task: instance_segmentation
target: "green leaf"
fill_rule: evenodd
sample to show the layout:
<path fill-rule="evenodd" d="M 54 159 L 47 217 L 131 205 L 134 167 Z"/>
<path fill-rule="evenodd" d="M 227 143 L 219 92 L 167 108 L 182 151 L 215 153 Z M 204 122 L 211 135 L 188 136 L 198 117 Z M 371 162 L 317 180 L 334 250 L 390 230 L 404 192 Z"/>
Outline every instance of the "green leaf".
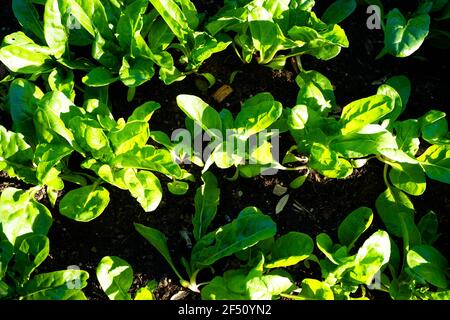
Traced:
<path fill-rule="evenodd" d="M 147 122 L 150 120 L 153 114 L 156 110 L 160 109 L 161 105 L 159 103 L 152 101 L 148 101 L 141 105 L 135 109 L 133 111 L 132 115 L 128 118 L 128 122 L 135 121 L 135 120 Z"/>
<path fill-rule="evenodd" d="M 74 106 L 73 102 L 62 93 L 60 92 L 49 92 L 43 96 L 39 103 L 34 115 L 34 125 L 36 129 L 38 140 L 41 142 L 46 142 L 51 143 L 62 138 L 66 140 L 71 145 L 75 144 L 73 134 L 66 126 L 64 119 L 74 116 L 71 114 Z"/>
<path fill-rule="evenodd" d="M 103 290 L 107 295 L 110 300 L 131 300 L 131 297 L 129 293 L 133 280 L 133 271 L 131 266 L 124 260 L 115 256 L 105 256 L 98 265 L 96 271 L 97 278 Z"/>
<path fill-rule="evenodd" d="M 122 65 L 119 71 L 119 77 L 122 82 L 127 86 L 133 88 L 137 87 L 148 81 L 153 77 L 154 73 L 154 64 L 152 61 L 145 58 L 140 58 L 132 59 L 125 56 L 122 60 Z"/>
<path fill-rule="evenodd" d="M 363 233 L 369 228 L 372 223 L 373 219 L 373 213 L 371 209 L 366 207 L 362 207 L 355 210 L 348 215 L 340 224 L 338 230 L 338 236 L 340 243 L 346 246 L 350 249 Z"/>
<path fill-rule="evenodd" d="M 274 268 L 285 267 L 295 265 L 301 261 L 306 259 L 312 254 L 314 246 L 314 242 L 308 235 L 298 232 L 289 232 L 276 240 L 272 248 L 272 253 L 270 261 L 266 264 L 265 268 Z"/>
<path fill-rule="evenodd" d="M 32 162 L 33 152 L 30 146 L 25 141 L 23 135 L 8 131 L 4 127 L 0 125 L 0 170 L 4 171 L 11 177 L 17 177 L 31 183 L 35 183 L 35 173 Z"/>
<path fill-rule="evenodd" d="M 283 107 L 281 103 L 274 100 L 273 96 L 269 93 L 260 93 L 245 101 L 240 111 L 235 120 L 234 125 L 240 135 L 245 139 L 271 126 L 281 116 Z"/>
<path fill-rule="evenodd" d="M 195 96 L 189 95 L 178 95 L 177 98 L 177 103 L 180 108 L 188 117 L 194 121 L 199 125 L 212 137 L 218 137 L 218 131 L 222 131 L 222 123 L 221 118 L 219 114 L 216 110 L 211 107 L 201 99 Z"/>
<path fill-rule="evenodd" d="M 384 117 L 381 121 L 385 121 L 385 120 L 389 121 L 387 123 L 390 127 L 397 119 L 402 113 L 404 111 L 405 107 L 403 104 L 402 99 L 399 93 L 392 87 L 387 84 L 383 84 L 378 88 L 377 93 L 379 95 L 383 95 L 387 96 L 392 99 L 391 100 L 392 107 L 392 111 Z"/>
<path fill-rule="evenodd" d="M 313 146 L 311 148 L 311 155 L 310 159 L 309 166 L 322 174 L 327 177 L 334 178 L 344 178 L 349 176 L 353 172 L 353 168 L 351 164 L 346 160 L 338 157 L 337 153 L 326 146 L 319 143 L 313 143 Z"/>
<path fill-rule="evenodd" d="M 448 123 L 446 119 L 446 114 L 443 112 L 435 110 L 431 110 L 422 117 L 419 120 L 421 127 L 422 135 L 423 139 L 433 144 L 441 138 L 445 139 L 448 133 Z"/>
<path fill-rule="evenodd" d="M 423 216 L 420 220 L 418 224 L 418 228 L 420 232 L 422 240 L 426 244 L 432 245 L 438 238 L 439 237 L 438 232 L 438 220 L 437 216 L 433 211 L 429 211 L 428 213 Z"/>
<path fill-rule="evenodd" d="M 330 142 L 330 148 L 335 151 L 339 152 L 344 158 L 360 158 L 381 153 L 383 149 L 397 149 L 397 143 L 395 137 L 390 132 L 379 125 L 366 125 L 362 130 L 344 135 L 339 136 Z"/>
<path fill-rule="evenodd" d="M 167 184 L 167 185 L 169 192 L 170 192 L 175 195 L 182 195 L 186 194 L 189 188 L 189 184 L 185 182 L 181 181 L 174 181 Z"/>
<path fill-rule="evenodd" d="M 366 285 L 370 284 L 375 276 L 386 263 L 388 263 L 390 256 L 390 240 L 387 232 L 379 230 L 366 240 L 357 253 L 355 261 L 355 265 L 350 273 L 350 277 L 358 282 Z"/>
<path fill-rule="evenodd" d="M 7 240 L 4 240 L 0 241 L 0 253 L 1 251 L 0 260 L 0 279 L 4 278 L 8 269 L 8 265 L 14 255 L 14 246 Z M 2 297 L 2 295 L 0 292 L 0 297 Z M 0 285 L 1 287 L 1 282 Z M 1 288 L 0 291 L 1 293 Z"/>
<path fill-rule="evenodd" d="M 419 135 L 419 122 L 414 119 L 410 119 L 403 121 L 399 122 L 399 121 L 395 122 L 394 126 L 396 133 L 396 137 L 398 148 L 406 153 L 411 156 L 415 156 L 419 149 L 420 144 Z"/>
<path fill-rule="evenodd" d="M 392 169 L 389 174 L 390 179 L 393 185 L 399 189 L 404 191 L 409 194 L 417 196 L 421 195 L 425 192 L 426 186 L 426 177 L 424 172 L 422 168 L 417 164 L 401 163 L 396 163 Z"/>
<path fill-rule="evenodd" d="M 429 178 L 445 183 L 450 184 L 450 145 L 433 145 L 426 150 L 418 159 L 422 167 Z"/>
<path fill-rule="evenodd" d="M 301 286 L 302 289 L 300 295 L 303 298 L 309 300 L 334 300 L 334 295 L 332 289 L 325 283 L 315 279 L 311 279 L 307 278 L 302 281 Z"/>
<path fill-rule="evenodd" d="M 305 103 L 309 107 L 315 109 L 316 111 L 321 110 L 321 111 L 328 110 L 328 108 L 335 107 L 336 105 L 333 86 L 327 77 L 316 71 L 311 70 L 309 71 L 304 71 L 299 74 L 296 79 L 297 84 L 299 85 L 300 89 L 297 99 L 297 104 L 302 104 L 302 101 L 306 98 L 310 98 L 305 101 L 310 103 Z M 316 105 L 321 109 L 314 108 L 310 102 L 314 102 L 316 99 Z"/>
<path fill-rule="evenodd" d="M 13 129 L 15 132 L 22 133 L 30 142 L 35 142 L 35 131 L 33 121 L 33 116 L 38 102 L 44 95 L 40 88 L 36 86 L 32 83 L 24 79 L 18 79 L 13 80 L 10 85 L 8 94 L 9 106 L 9 110 L 13 123 Z"/>
<path fill-rule="evenodd" d="M 98 217 L 106 208 L 110 200 L 109 193 L 106 189 L 100 186 L 91 185 L 69 191 L 60 201 L 59 208 L 61 214 L 71 219 L 81 222 L 88 222 Z"/>
<path fill-rule="evenodd" d="M 162 188 L 159 179 L 152 173 L 147 171 L 133 172 L 133 170 L 126 170 L 123 180 L 125 183 L 132 196 L 135 197 L 142 207 L 146 212 L 151 212 L 157 209 L 162 199 Z"/>
<path fill-rule="evenodd" d="M 140 32 L 143 26 L 143 16 L 148 6 L 148 0 L 135 0 L 129 4 L 121 14 L 116 29 L 118 42 L 123 49 L 129 49 L 134 38 L 136 34 Z"/>
<path fill-rule="evenodd" d="M 377 211 L 386 227 L 389 232 L 394 235 L 400 237 L 404 236 L 404 231 L 410 232 L 414 226 L 414 206 L 405 193 L 395 188 L 389 188 L 381 194 L 380 194 L 375 203 Z"/>
<path fill-rule="evenodd" d="M 232 41 L 228 41 L 222 42 L 217 40 L 205 32 L 194 32 L 194 49 L 187 55 L 188 63 L 186 67 L 186 71 L 198 70 L 204 61 L 208 59 L 213 55 L 217 53 L 225 50 Z M 215 79 L 213 75 L 209 73 L 201 74 L 208 82 L 211 88 L 215 83 Z"/>
<path fill-rule="evenodd" d="M 70 100 L 74 101 L 75 97 L 74 86 L 75 86 L 74 79 L 74 74 L 72 70 L 64 70 L 61 68 L 56 68 L 48 75 L 48 83 L 52 91 L 59 91 L 65 94 Z"/>
<path fill-rule="evenodd" d="M 201 290 L 201 295 L 203 300 L 271 300 L 279 298 L 279 295 L 287 291 L 293 287 L 292 281 L 287 273 L 281 272 L 273 272 L 263 276 L 262 272 L 257 267 L 248 273 L 244 270 L 229 270 L 224 273 L 222 277 L 216 277 Z"/>
<path fill-rule="evenodd" d="M 150 0 L 150 2 L 162 17 L 176 37 L 182 42 L 186 35 L 189 31 L 189 26 L 186 17 L 181 9 L 174 0 Z"/>
<path fill-rule="evenodd" d="M 297 189 L 301 187 L 305 182 L 307 179 L 309 175 L 310 174 L 303 174 L 305 175 L 301 175 L 293 180 L 289 185 L 289 187 L 293 189 Z"/>
<path fill-rule="evenodd" d="M 134 223 L 135 228 L 151 245 L 155 247 L 160 254 L 164 257 L 180 280 L 183 279 L 175 267 L 169 251 L 167 243 L 167 239 L 163 233 L 158 230 L 142 225 L 143 224 Z"/>
<path fill-rule="evenodd" d="M 99 87 L 108 85 L 118 80 L 118 77 L 116 77 L 107 69 L 103 67 L 98 67 L 93 69 L 87 74 L 87 75 L 82 78 L 83 83 L 91 87 Z"/>
<path fill-rule="evenodd" d="M 276 226 L 270 217 L 263 214 L 257 208 L 249 207 L 242 211 L 237 218 L 230 223 L 206 235 L 197 242 L 192 251 L 191 260 L 194 270 L 197 266 L 201 267 L 209 266 L 221 258 L 228 256 L 252 246 L 256 244 L 260 241 L 274 236 L 276 232 Z"/>
<path fill-rule="evenodd" d="M 51 59 L 49 55 L 45 53 L 35 51 L 34 48 L 29 48 L 26 46 L 12 45 L 8 45 L 0 48 L 0 61 L 10 70 L 14 72 L 21 73 L 29 74 L 42 73 L 50 70 L 52 68 L 47 64 Z"/>
<path fill-rule="evenodd" d="M 110 142 L 105 132 L 99 123 L 96 121 L 86 117 L 74 116 L 69 121 L 69 126 L 77 144 L 86 152 L 91 153 L 94 158 L 107 162 L 113 157 L 113 151 L 110 145 Z"/>
<path fill-rule="evenodd" d="M 44 33 L 45 39 L 48 45 L 53 53 L 54 57 L 58 59 L 62 57 L 66 50 L 68 40 L 68 36 L 67 31 L 65 27 L 62 22 L 62 14 L 60 11 L 59 4 L 58 0 L 47 0 L 45 4 L 44 15 Z"/>
<path fill-rule="evenodd" d="M 33 4 L 31 0 L 12 0 L 12 7 L 15 18 L 16 17 L 20 24 L 25 30 L 33 32 L 39 39 L 44 40 L 44 35 L 42 22 L 39 20 L 39 16 L 38 12 Z"/>
<path fill-rule="evenodd" d="M 218 187 L 216 178 L 211 172 L 207 172 L 202 176 L 203 184 L 201 187 L 197 189 L 194 200 L 195 204 L 195 213 L 192 219 L 193 227 L 193 231 L 194 237 L 197 241 L 203 237 L 207 232 L 208 228 L 215 216 L 217 212 L 217 208 L 219 203 L 220 194 L 220 190 Z"/>
<path fill-rule="evenodd" d="M 150 135 L 148 122 L 137 120 L 127 122 L 124 126 L 120 126 L 113 129 L 108 133 L 108 137 L 115 151 L 115 155 L 119 155 L 130 151 L 135 148 L 145 147 Z"/>
<path fill-rule="evenodd" d="M 361 99 L 353 102 L 344 107 L 339 122 L 342 127 L 342 134 L 347 134 L 360 131 L 364 127 L 369 124 L 375 123 L 393 110 L 393 106 L 389 97 L 384 95 L 375 95 L 370 97 Z"/>
<path fill-rule="evenodd" d="M 43 205 L 37 202 L 34 198 L 35 190 L 25 191 L 13 188 L 7 188 L 2 191 L 0 198 L 0 223 L 3 233 L 9 242 L 13 245 L 16 243 L 16 239 L 21 236 L 30 233 L 38 235 L 46 235 L 52 223 L 52 217 L 50 211 Z"/>
<path fill-rule="evenodd" d="M 448 286 L 448 281 L 446 275 L 446 271 L 448 267 L 448 261 L 440 252 L 431 246 L 427 245 L 419 245 L 410 249 L 407 254 L 407 263 L 413 272 L 431 284 L 439 288 L 446 289 Z"/>
<path fill-rule="evenodd" d="M 402 103 L 402 107 L 403 111 L 406 107 L 411 93 L 411 83 L 408 77 L 404 76 L 396 76 L 389 78 L 386 82 L 386 84 L 395 89 L 400 96 L 401 98 Z"/>
<path fill-rule="evenodd" d="M 161 149 L 157 149 L 149 144 L 141 148 L 135 148 L 125 153 L 119 155 L 112 159 L 111 164 L 120 168 L 129 168 L 146 170 L 155 171 L 177 179 L 183 179 L 183 174 L 181 169 L 177 163 L 172 158 L 171 154 L 167 150 Z"/>
<path fill-rule="evenodd" d="M 134 300 L 155 300 L 153 293 L 153 291 L 157 288 L 158 284 L 155 280 L 151 280 L 145 287 L 138 289 L 134 298 Z"/>
<path fill-rule="evenodd" d="M 49 253 L 49 240 L 46 236 L 37 234 L 27 234 L 20 238 L 20 240 L 16 243 L 15 256 L 15 262 L 11 269 L 11 271 L 18 273 L 20 276 L 19 281 L 24 282 L 28 279 L 31 274 L 47 257 Z"/>
<path fill-rule="evenodd" d="M 264 20 L 250 20 L 248 23 L 249 28 L 251 33 L 251 37 L 254 49 L 259 53 L 258 63 L 263 64 L 267 64 L 271 62 L 274 58 L 278 51 L 291 48 L 292 44 L 288 42 L 278 24 L 268 20 Z M 254 11 L 250 13 L 250 19 L 256 19 L 251 17 L 254 15 Z"/>
<path fill-rule="evenodd" d="M 385 40 L 383 52 L 378 56 L 380 57 L 384 51 L 397 57 L 405 57 L 409 56 L 419 49 L 429 32 L 430 20 L 430 16 L 427 14 L 421 14 L 411 18 L 412 19 L 407 20 L 398 9 L 392 9 L 387 16 L 387 21 L 385 31 Z"/>
<path fill-rule="evenodd" d="M 61 271 L 58 271 L 40 274 L 36 276 L 25 284 L 23 288 L 20 290 L 21 294 L 21 299 L 28 300 L 62 300 L 83 299 L 87 298 L 82 294 L 81 289 L 87 285 L 87 279 L 89 278 L 89 274 L 85 271 L 79 270 L 65 270 Z"/>
<path fill-rule="evenodd" d="M 330 5 L 326 10 L 322 16 L 321 20 L 328 24 L 337 24 L 343 21 L 355 11 L 357 4 L 355 0 L 337 0 Z"/>

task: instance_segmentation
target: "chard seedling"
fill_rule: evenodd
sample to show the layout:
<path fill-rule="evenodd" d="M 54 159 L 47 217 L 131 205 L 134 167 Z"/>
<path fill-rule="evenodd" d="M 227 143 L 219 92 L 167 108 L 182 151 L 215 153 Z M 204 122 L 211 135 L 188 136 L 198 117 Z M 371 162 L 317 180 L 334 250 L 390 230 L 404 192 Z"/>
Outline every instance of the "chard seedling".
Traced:
<path fill-rule="evenodd" d="M 277 69 L 283 68 L 288 58 L 308 54 L 323 60 L 328 60 L 339 54 L 341 48 L 348 47 L 348 41 L 343 29 L 336 24 L 328 24 L 320 20 L 313 11 L 314 1 L 240 1 L 226 0 L 224 6 L 215 16 L 211 18 L 206 28 L 212 35 L 223 34 L 233 39 L 233 45 L 238 55 L 243 62 L 250 63 L 255 56 L 258 63 Z"/>
<path fill-rule="evenodd" d="M 52 217 L 50 211 L 43 205 L 35 200 L 35 195 L 39 190 L 39 186 L 26 191 L 14 188 L 7 188 L 3 190 L 0 197 L 0 299 L 41 300 L 85 300 L 86 298 L 82 290 L 87 285 L 88 273 L 78 268 L 35 274 L 36 269 L 45 261 L 49 254 L 49 241 L 47 234 L 52 223 Z"/>

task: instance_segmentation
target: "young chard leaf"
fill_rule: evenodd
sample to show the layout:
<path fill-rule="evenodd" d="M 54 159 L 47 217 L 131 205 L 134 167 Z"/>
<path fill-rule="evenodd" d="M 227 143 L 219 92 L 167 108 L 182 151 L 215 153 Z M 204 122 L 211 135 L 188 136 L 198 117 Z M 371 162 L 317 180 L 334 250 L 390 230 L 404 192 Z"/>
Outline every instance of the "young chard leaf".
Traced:
<path fill-rule="evenodd" d="M 433 145 L 426 150 L 418 159 L 422 167 L 429 178 L 445 183 L 450 184 L 450 145 Z"/>
<path fill-rule="evenodd" d="M 375 95 L 370 97 L 361 99 L 353 102 L 344 107 L 339 121 L 342 127 L 342 134 L 346 134 L 359 131 L 365 126 L 380 120 L 384 116 L 391 112 L 393 108 L 390 97 L 383 95 Z"/>
<path fill-rule="evenodd" d="M 209 172 L 207 172 L 202 176 L 203 184 L 197 191 L 194 199 L 195 205 L 195 213 L 193 217 L 192 221 L 194 228 L 193 232 L 194 236 L 197 241 L 201 239 L 207 232 L 209 226 L 215 216 L 217 211 L 217 207 L 219 203 L 220 191 L 217 184 L 217 180 L 213 174 Z"/>
<path fill-rule="evenodd" d="M 444 289 L 448 288 L 448 282 L 446 274 L 446 271 L 448 267 L 448 261 L 438 250 L 431 246 L 427 245 L 418 245 L 410 249 L 407 254 L 407 263 L 414 273 L 436 287 Z"/>
<path fill-rule="evenodd" d="M 296 232 L 289 232 L 276 240 L 272 248 L 272 253 L 270 261 L 264 266 L 267 268 L 274 268 L 285 267 L 297 264 L 301 261 L 306 259 L 312 254 L 314 246 L 313 240 L 307 235 L 302 233 Z"/>
<path fill-rule="evenodd" d="M 87 284 L 87 280 L 89 276 L 88 272 L 81 270 L 61 270 L 63 271 L 58 271 L 40 274 L 36 276 L 25 284 L 18 292 L 22 294 L 21 299 L 28 300 L 76 300 L 74 299 L 86 300 L 86 298 L 80 289 L 84 288 Z"/>
<path fill-rule="evenodd" d="M 322 16 L 321 20 L 326 23 L 331 24 L 338 24 L 344 20 L 353 13 L 357 6 L 356 0 L 337 0 L 330 5 L 326 10 Z"/>
<path fill-rule="evenodd" d="M 430 20 L 430 16 L 427 14 L 421 14 L 407 20 L 398 9 L 393 9 L 388 13 L 385 34 L 385 47 L 379 55 L 378 57 L 380 57 L 387 53 L 391 54 L 397 57 L 405 57 L 409 56 L 419 49 L 429 32 Z"/>
<path fill-rule="evenodd" d="M 357 209 L 352 212 L 343 220 L 339 226 L 338 231 L 338 238 L 341 244 L 347 246 L 350 250 L 354 244 L 359 238 L 370 226 L 373 220 L 373 213 L 371 209 L 366 207 L 362 207 Z"/>
<path fill-rule="evenodd" d="M 183 279 L 180 274 L 177 270 L 174 264 L 169 251 L 167 243 L 167 239 L 164 234 L 157 230 L 153 228 L 147 227 L 141 224 L 135 223 L 134 225 L 136 230 L 153 246 L 157 249 L 160 254 L 164 257 L 180 280 Z"/>
<path fill-rule="evenodd" d="M 274 236 L 276 232 L 276 225 L 271 218 L 263 214 L 257 208 L 249 207 L 242 211 L 237 218 L 230 223 L 206 235 L 197 242 L 192 251 L 191 258 L 192 269 L 195 269 L 212 265 L 213 263 L 222 258 L 228 256 L 252 246 L 260 241 Z"/>
<path fill-rule="evenodd" d="M 212 137 L 217 136 L 217 130 L 222 131 L 222 123 L 221 118 L 218 112 L 198 97 L 190 95 L 179 95 L 177 98 L 177 104 L 181 109 L 189 118 L 193 120 L 199 125 Z"/>
<path fill-rule="evenodd" d="M 59 2 L 58 0 L 47 0 L 45 4 L 44 15 L 44 33 L 45 39 L 48 45 L 52 51 L 55 58 L 61 58 L 65 52 L 68 40 L 68 36 L 66 28 L 63 24 L 62 19 L 62 15 L 60 11 Z"/>
<path fill-rule="evenodd" d="M 131 266 L 124 260 L 115 256 L 106 256 L 100 261 L 96 271 L 97 278 L 103 290 L 107 295 L 110 300 L 131 300 L 131 296 L 129 293 L 133 280 L 133 271 Z"/>
<path fill-rule="evenodd" d="M 52 223 L 52 217 L 50 211 L 43 205 L 37 202 L 34 198 L 35 190 L 24 191 L 13 188 L 5 188 L 0 195 L 0 224 L 2 228 L 2 231 L 8 241 L 13 245 L 20 236 L 30 233 L 37 235 L 46 235 Z"/>
<path fill-rule="evenodd" d="M 106 208 L 110 200 L 109 193 L 105 188 L 95 185 L 90 185 L 73 190 L 67 193 L 62 199 L 59 205 L 59 209 L 61 214 L 67 217 L 80 222 L 88 222 L 98 217 Z"/>
<path fill-rule="evenodd" d="M 406 194 L 396 188 L 388 187 L 389 188 L 379 196 L 376 201 L 376 209 L 387 229 L 390 233 L 401 238 L 405 232 L 411 232 L 414 227 L 414 206 Z"/>

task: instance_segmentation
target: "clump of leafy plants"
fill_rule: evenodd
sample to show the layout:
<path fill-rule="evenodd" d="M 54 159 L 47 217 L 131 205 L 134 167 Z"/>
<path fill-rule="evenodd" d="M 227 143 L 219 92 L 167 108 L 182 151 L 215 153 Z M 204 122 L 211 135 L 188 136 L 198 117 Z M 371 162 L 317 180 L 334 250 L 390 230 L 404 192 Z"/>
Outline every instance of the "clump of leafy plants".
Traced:
<path fill-rule="evenodd" d="M 205 156 L 203 151 L 193 150 L 190 140 L 186 141 L 179 141 L 177 149 L 190 153 L 188 159 L 203 167 L 204 173 L 213 164 L 222 169 L 236 167 L 236 177 L 240 174 L 246 177 L 253 177 L 271 168 L 276 168 L 278 164 L 273 156 L 272 144 L 268 140 L 279 133 L 270 130 L 282 114 L 283 107 L 281 103 L 275 100 L 270 93 L 260 93 L 242 103 L 240 112 L 234 117 L 230 110 L 225 108 L 218 112 L 198 97 L 187 95 L 181 95 L 177 97 L 177 103 L 181 110 L 187 115 L 186 123 L 194 140 L 203 137 L 203 129 L 208 138 L 204 140 L 210 141 L 208 148 L 211 152 Z M 198 130 L 194 130 L 195 125 Z"/>
<path fill-rule="evenodd" d="M 403 76 L 392 77 L 379 87 L 376 95 L 354 101 L 343 107 L 341 112 L 336 112 L 336 104 L 332 86 L 328 79 L 316 71 L 305 71 L 296 78 L 300 88 L 296 107 L 287 110 L 286 115 L 289 129 L 297 144 L 285 157 L 283 164 L 302 161 L 306 168 L 313 169 L 330 178 L 345 178 L 352 174 L 354 169 L 362 166 L 373 157 L 393 168 L 390 175 L 395 185 L 413 195 L 419 195 L 424 192 L 426 181 L 425 175 L 432 179 L 446 183 L 450 183 L 448 172 L 450 167 L 447 158 L 449 143 L 448 124 L 443 111 L 431 110 L 419 119 L 398 120 L 405 109 L 411 91 L 409 79 Z M 417 159 L 421 138 L 432 146 Z M 297 156 L 292 151 L 298 151 L 303 157 Z"/>
<path fill-rule="evenodd" d="M 35 200 L 35 194 L 39 191 L 39 187 L 35 187 L 28 190 L 24 190 L 13 188 L 7 188 L 0 194 L 0 299 L 41 300 L 85 300 L 86 298 L 82 290 L 86 286 L 89 275 L 86 271 L 75 269 L 60 270 L 44 273 L 36 273 L 37 268 L 45 261 L 49 254 L 50 248 L 50 242 L 47 235 L 52 223 L 52 217 L 50 211 L 43 205 Z"/>
<path fill-rule="evenodd" d="M 61 92 L 54 91 L 44 94 L 35 84 L 23 79 L 15 79 L 10 86 L 8 109 L 13 121 L 13 132 L 0 127 L 2 138 L 0 146 L 1 166 L 11 177 L 16 177 L 30 184 L 45 187 L 53 206 L 64 187 L 64 180 L 81 186 L 66 193 L 59 203 L 59 209 L 62 214 L 79 221 L 89 221 L 99 216 L 109 203 L 109 191 L 101 185 L 107 183 L 130 192 L 147 212 L 156 210 L 162 198 L 162 189 L 160 181 L 153 172 L 157 172 L 172 179 L 172 184 L 182 185 L 185 190 L 188 185 L 184 182 L 176 183 L 191 176 L 173 161 L 169 151 L 147 144 L 150 138 L 149 121 L 154 111 L 161 107 L 156 102 L 148 102 L 136 108 L 128 119 L 115 120 L 107 106 L 96 99 L 86 100 L 84 107 L 75 106 L 71 100 Z M 75 153 L 82 155 L 81 170 L 74 171 L 68 160 Z M 92 171 L 95 175 L 89 174 L 84 169 Z"/>
<path fill-rule="evenodd" d="M 215 39 L 206 32 L 198 30 L 202 18 L 191 1 L 174 1 L 140 0 L 112 1 L 50 0 L 34 3 L 30 0 L 13 0 L 13 12 L 25 31 L 19 31 L 5 37 L 0 50 L 0 60 L 14 73 L 30 75 L 31 79 L 42 76 L 48 80 L 50 87 L 63 83 L 67 86 L 73 85 L 74 71 L 84 72 L 83 83 L 92 87 L 103 87 L 119 80 L 130 89 L 129 98 L 133 97 L 136 88 L 152 78 L 158 66 L 160 78 L 167 84 L 181 80 L 188 74 L 197 71 L 203 62 L 214 53 L 224 50 L 229 43 Z M 179 51 L 182 55 L 179 61 L 175 61 L 170 51 Z M 90 51 L 92 55 L 86 56 L 86 51 Z M 38 11 L 43 11 L 43 17 L 39 15 Z"/>
<path fill-rule="evenodd" d="M 233 38 L 233 45 L 242 61 L 248 64 L 255 56 L 258 63 L 276 68 L 280 68 L 285 65 L 287 59 L 291 57 L 298 57 L 304 54 L 308 54 L 323 60 L 328 60 L 336 56 L 342 48 L 350 45 L 343 29 L 336 24 L 328 24 L 320 20 L 313 11 L 314 1 L 301 1 L 295 0 L 289 1 L 246 1 L 226 0 L 223 8 L 210 21 L 205 28 L 213 35 L 224 33 Z"/>

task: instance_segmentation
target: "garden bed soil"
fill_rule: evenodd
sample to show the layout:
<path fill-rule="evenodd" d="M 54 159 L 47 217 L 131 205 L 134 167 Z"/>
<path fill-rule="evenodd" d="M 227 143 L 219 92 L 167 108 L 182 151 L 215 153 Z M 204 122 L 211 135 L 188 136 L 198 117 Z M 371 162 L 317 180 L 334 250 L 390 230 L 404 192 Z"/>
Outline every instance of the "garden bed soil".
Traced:
<path fill-rule="evenodd" d="M 191 231 L 191 218 L 194 212 L 193 200 L 196 188 L 200 185 L 200 169 L 192 168 L 198 180 L 185 196 L 175 196 L 165 190 L 162 203 L 155 212 L 145 213 L 128 192 L 109 187 L 111 202 L 101 217 L 89 223 L 78 223 L 61 216 L 56 209 L 52 210 L 54 222 L 49 234 L 51 248 L 49 257 L 38 271 L 51 271 L 75 265 L 89 272 L 91 280 L 85 292 L 89 299 L 107 299 L 95 278 L 95 269 L 101 258 L 107 255 L 117 255 L 130 263 L 135 273 L 133 291 L 154 278 L 159 284 L 156 293 L 156 299 L 169 299 L 175 294 L 183 290 L 174 274 L 160 254 L 135 231 L 132 223 L 137 222 L 160 230 L 168 237 L 170 250 L 176 262 L 189 251 L 188 243 L 180 235 L 181 230 Z M 376 160 L 372 160 L 346 180 L 332 180 L 313 173 L 299 190 L 289 190 L 290 198 L 284 210 L 276 216 L 275 208 L 280 198 L 272 193 L 276 184 L 286 186 L 296 177 L 296 173 L 279 172 L 276 176 L 263 176 L 231 182 L 225 178 L 232 176 L 234 172 L 214 170 L 221 189 L 220 206 L 213 227 L 229 222 L 246 206 L 255 206 L 273 217 L 281 234 L 291 231 L 305 232 L 313 237 L 324 231 L 335 237 L 338 225 L 347 214 L 358 207 L 366 206 L 374 209 L 375 200 L 385 189 L 382 174 L 382 165 Z M 382 81 L 394 75 L 406 75 L 411 79 L 413 90 L 404 118 L 419 117 L 432 108 L 448 112 L 450 101 L 448 51 L 434 49 L 426 44 L 412 57 L 403 60 L 391 57 L 375 60 L 383 44 L 382 30 L 368 30 L 365 25 L 367 15 L 362 7 L 341 25 L 346 32 L 350 42 L 350 48 L 343 50 L 335 59 L 325 62 L 306 57 L 302 58 L 303 68 L 316 70 L 327 76 L 336 87 L 335 94 L 339 105 L 344 106 L 353 100 L 374 94 Z M 150 121 L 151 130 L 162 130 L 169 134 L 175 129 L 184 127 L 184 115 L 175 104 L 176 96 L 180 94 L 195 94 L 219 109 L 226 107 L 236 113 L 240 108 L 240 104 L 251 96 L 264 91 L 270 92 L 286 107 L 294 106 L 298 91 L 294 69 L 288 64 L 286 71 L 275 71 L 255 64 L 243 65 L 231 49 L 212 57 L 202 68 L 201 72 L 210 72 L 216 76 L 217 84 L 212 88 L 201 92 L 199 83 L 202 79 L 194 75 L 188 77 L 185 81 L 166 86 L 156 78 L 138 89 L 133 103 L 125 102 L 126 92 L 121 84 L 113 85 L 110 91 L 113 112 L 116 118 L 129 116 L 134 108 L 144 101 L 154 100 L 163 106 Z M 431 210 L 437 213 L 442 235 L 436 244 L 445 256 L 450 257 L 449 231 L 450 223 L 450 185 L 428 180 L 427 190 L 423 196 L 412 199 L 417 211 L 417 219 Z M 234 92 L 221 103 L 216 103 L 211 95 L 222 85 L 229 84 L 230 75 L 235 71 L 240 71 L 231 85 Z M 18 27 L 8 14 L 9 6 L 3 6 L 0 15 L 0 38 Z M 297 281 L 311 275 L 321 277 L 316 268 L 295 267 L 291 270 Z M 0 177 L 0 191 L 8 186 L 26 187 L 21 183 L 7 177 L 3 173 Z M 204 9 L 213 14 L 217 6 L 217 1 L 203 1 Z M 5 113 L 0 113 L 0 123 L 7 126 L 11 121 Z M 199 299 L 198 295 L 188 292 L 177 296 L 187 299 Z M 376 215 L 372 231 L 383 227 Z M 218 264 L 218 273 L 233 265 L 232 259 L 230 265 Z M 294 142 L 281 140 L 282 148 L 287 148 Z M 48 205 L 45 195 L 41 194 L 41 201 Z"/>

